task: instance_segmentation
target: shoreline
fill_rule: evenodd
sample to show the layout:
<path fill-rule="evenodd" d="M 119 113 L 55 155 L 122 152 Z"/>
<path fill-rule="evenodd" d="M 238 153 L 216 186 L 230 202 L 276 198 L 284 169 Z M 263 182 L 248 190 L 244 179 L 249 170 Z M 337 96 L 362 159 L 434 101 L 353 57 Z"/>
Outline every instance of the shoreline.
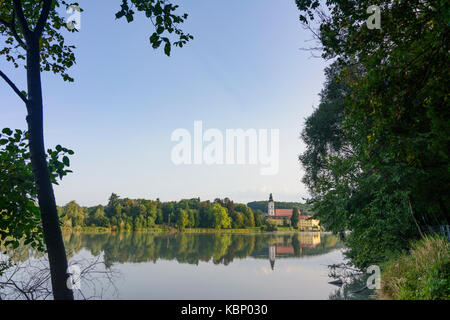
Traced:
<path fill-rule="evenodd" d="M 136 232 L 160 234 L 175 234 L 179 233 L 190 234 L 205 234 L 212 233 L 239 234 L 262 233 L 321 233 L 325 231 L 321 230 L 301 230 L 290 228 L 279 228 L 278 230 L 272 231 L 263 230 L 258 227 L 253 228 L 231 229 L 222 229 L 200 228 L 187 228 L 184 230 L 179 230 L 175 228 L 149 228 L 134 230 L 115 229 L 102 227 L 61 227 L 61 232 L 88 233 L 96 233 L 100 234 L 105 233 L 131 233 Z"/>

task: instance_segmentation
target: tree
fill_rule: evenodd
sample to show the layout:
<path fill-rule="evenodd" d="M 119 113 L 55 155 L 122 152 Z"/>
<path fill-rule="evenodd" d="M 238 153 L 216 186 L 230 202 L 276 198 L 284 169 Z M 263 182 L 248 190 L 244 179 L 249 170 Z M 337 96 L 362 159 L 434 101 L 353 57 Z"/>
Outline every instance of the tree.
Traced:
<path fill-rule="evenodd" d="M 409 249 L 411 241 L 418 238 L 432 225 L 447 224 L 450 201 L 447 194 L 450 184 L 450 174 L 448 170 L 448 153 L 450 142 L 450 133 L 447 85 L 449 81 L 448 20 L 448 3 L 436 0 L 426 1 L 375 1 L 381 10 L 381 30 L 367 29 L 367 8 L 375 3 L 369 0 L 353 1 L 326 1 L 327 10 L 322 9 L 318 0 L 297 0 L 303 22 L 310 28 L 318 21 L 317 37 L 324 58 L 336 58 L 335 64 L 330 68 L 319 107 L 307 121 L 302 136 L 308 149 L 300 158 L 307 172 L 304 180 L 311 191 L 315 214 L 328 229 L 343 235 L 346 230 L 352 231 L 345 238 L 349 250 L 347 254 L 355 265 L 362 268 L 384 261 L 394 252 Z M 331 12 L 331 16 L 324 16 L 325 11 Z"/>
<path fill-rule="evenodd" d="M 238 212 L 242 213 L 243 217 L 244 217 L 243 226 L 248 227 L 254 227 L 255 225 L 255 221 L 253 213 L 251 209 L 247 206 L 243 204 L 236 204 L 234 209 L 235 209 L 236 212 Z"/>
<path fill-rule="evenodd" d="M 157 224 L 163 224 L 163 213 L 161 208 L 158 208 L 157 210 L 155 222 Z"/>
<path fill-rule="evenodd" d="M 219 202 L 216 202 L 208 211 L 212 219 L 212 227 L 218 229 L 224 229 L 231 228 L 231 218 L 228 216 L 227 211 L 224 207 L 221 206 Z"/>
<path fill-rule="evenodd" d="M 18 129 L 14 133 L 9 129 L 3 129 L 0 139 L 0 210 L 1 217 L 0 222 L 0 241 L 7 246 L 11 245 L 16 249 L 19 245 L 19 241 L 23 238 L 26 243 L 34 247 L 44 250 L 42 228 L 40 221 L 40 215 L 39 208 L 35 205 L 36 195 L 36 191 L 34 183 L 27 145 L 27 135 Z"/>
<path fill-rule="evenodd" d="M 30 156 L 28 149 L 28 133 L 17 129 L 13 132 L 10 128 L 5 128 L 0 135 L 0 238 L 0 242 L 7 248 L 10 246 L 17 248 L 23 239 L 24 244 L 41 251 L 45 251 L 41 218 L 41 214 L 39 208 L 36 204 L 37 193 L 32 171 Z M 60 158 L 65 158 L 69 154 L 73 154 L 72 151 L 58 145 L 55 151 L 49 149 L 46 158 L 49 162 L 49 166 L 51 181 L 56 184 L 58 178 L 60 179 L 71 171 L 65 168 L 69 161 L 61 161 Z"/>
<path fill-rule="evenodd" d="M 84 225 L 84 221 L 86 217 L 84 215 L 83 210 L 75 201 L 71 201 L 63 207 L 62 213 L 64 217 L 62 222 L 66 221 L 69 222 L 68 226 L 74 227 L 78 226 L 82 226 Z"/>
<path fill-rule="evenodd" d="M 110 224 L 108 219 L 105 215 L 104 207 L 100 205 L 96 207 L 92 217 L 92 223 L 97 226 L 104 227 L 108 227 Z"/>
<path fill-rule="evenodd" d="M 306 145 L 306 151 L 299 158 L 305 170 L 305 173 L 302 180 L 310 189 L 313 194 L 320 191 L 315 186 L 321 181 L 332 175 L 328 161 L 331 156 L 344 155 L 351 152 L 351 148 L 345 134 L 342 122 L 343 122 L 345 113 L 345 99 L 350 93 L 350 89 L 343 80 L 340 79 L 340 74 L 344 68 L 338 63 L 334 63 L 325 69 L 325 74 L 326 80 L 323 89 L 320 94 L 320 103 L 311 116 L 306 119 L 303 131 L 301 136 Z"/>
<path fill-rule="evenodd" d="M 258 209 L 255 212 L 254 210 L 255 225 L 256 227 L 260 227 L 264 225 L 265 223 L 264 215 L 266 214 L 262 211 Z"/>
<path fill-rule="evenodd" d="M 189 216 L 186 210 L 181 209 L 177 211 L 176 222 L 177 229 L 181 231 L 185 229 L 189 222 Z"/>
<path fill-rule="evenodd" d="M 50 71 L 61 75 L 64 81 L 74 81 L 68 73 L 68 69 L 75 64 L 74 46 L 67 45 L 60 29 L 65 29 L 73 33 L 77 29 L 68 27 L 58 13 L 58 9 L 61 5 L 68 6 L 67 2 L 63 0 L 3 0 L 0 11 L 0 32 L 4 37 L 4 46 L 0 53 L 17 68 L 21 62 L 25 61 L 27 77 L 27 92 L 21 91 L 5 73 L 0 70 L 0 75 L 26 105 L 30 156 L 40 209 L 45 242 L 47 247 L 51 274 L 53 293 L 55 299 L 73 299 L 73 292 L 66 287 L 67 273 L 67 259 L 61 233 L 55 199 L 48 166 L 45 155 L 43 119 L 43 104 L 41 80 L 41 71 Z M 180 16 L 174 13 L 179 7 L 163 0 L 123 0 L 120 9 L 116 15 L 117 20 L 125 16 L 127 22 L 132 22 L 136 12 L 144 13 L 146 17 L 152 20 L 156 29 L 150 38 L 150 42 L 156 50 L 164 41 L 164 53 L 170 56 L 172 44 L 181 47 L 194 37 L 178 29 L 178 24 L 183 22 L 187 18 L 187 14 Z M 172 42 L 166 34 L 174 34 L 178 39 Z"/>
<path fill-rule="evenodd" d="M 232 217 L 232 224 L 233 228 L 243 228 L 244 226 L 244 217 L 242 213 L 238 211 L 235 211 Z"/>
<path fill-rule="evenodd" d="M 143 218 L 140 216 L 139 216 L 135 218 L 134 223 L 134 230 L 139 230 L 143 228 L 144 226 Z"/>
<path fill-rule="evenodd" d="M 265 227 L 264 225 L 265 231 L 273 232 L 271 231 L 277 231 L 277 226 L 276 222 L 271 219 L 267 219 L 266 222 Z"/>
<path fill-rule="evenodd" d="M 299 216 L 300 216 L 298 208 L 294 208 L 293 211 L 293 213 L 290 220 L 291 220 L 291 226 L 295 228 L 296 229 L 298 228 L 299 220 Z"/>
<path fill-rule="evenodd" d="M 116 206 L 119 205 L 120 201 L 120 197 L 117 194 L 113 193 L 112 193 L 108 201 L 108 203 L 105 209 L 105 211 L 106 215 L 110 218 L 115 215 L 116 212 L 115 211 Z"/>

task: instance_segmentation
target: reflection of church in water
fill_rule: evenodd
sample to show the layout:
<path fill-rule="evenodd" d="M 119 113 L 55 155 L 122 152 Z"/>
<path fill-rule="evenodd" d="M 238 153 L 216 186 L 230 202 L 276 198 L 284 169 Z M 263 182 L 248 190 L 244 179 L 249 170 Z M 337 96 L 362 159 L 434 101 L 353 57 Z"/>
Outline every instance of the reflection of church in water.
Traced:
<path fill-rule="evenodd" d="M 275 261 L 277 257 L 281 258 L 286 257 L 290 257 L 299 256 L 302 254 L 303 248 L 313 248 L 321 242 L 320 233 L 298 233 L 297 236 L 298 242 L 296 247 L 293 243 L 286 244 L 282 238 L 278 239 L 271 244 L 268 249 L 269 251 L 269 259 L 272 271 L 274 269 Z"/>

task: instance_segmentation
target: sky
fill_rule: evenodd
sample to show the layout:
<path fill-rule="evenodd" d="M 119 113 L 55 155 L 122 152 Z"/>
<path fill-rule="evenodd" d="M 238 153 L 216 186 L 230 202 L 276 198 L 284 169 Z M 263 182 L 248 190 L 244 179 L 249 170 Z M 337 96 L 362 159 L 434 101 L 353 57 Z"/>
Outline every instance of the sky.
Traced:
<path fill-rule="evenodd" d="M 180 13 L 189 12 L 189 17 L 182 29 L 194 35 L 195 39 L 182 49 L 174 48 L 170 58 L 150 46 L 149 37 L 153 31 L 153 25 L 140 14 L 132 24 L 115 19 L 121 0 L 79 0 L 82 9 L 80 33 L 66 35 L 66 42 L 76 45 L 77 64 L 69 70 L 75 80 L 74 84 L 65 82 L 58 76 L 47 73 L 43 74 L 45 144 L 47 148 L 60 144 L 75 151 L 75 155 L 71 157 L 71 173 L 54 189 L 58 206 L 73 200 L 84 206 L 106 204 L 111 193 L 116 193 L 122 197 L 156 199 L 168 201 L 199 197 L 203 200 L 228 197 L 236 202 L 266 200 L 272 192 L 275 201 L 299 201 L 308 196 L 307 188 L 301 182 L 303 171 L 297 157 L 306 148 L 299 137 L 305 120 L 319 103 L 319 93 L 323 85 L 326 62 L 300 49 L 308 46 L 312 35 L 302 28 L 294 0 L 201 0 L 179 1 Z M 177 143 L 171 140 L 172 131 L 182 128 L 194 133 L 194 121 L 202 121 L 204 130 L 215 128 L 224 132 L 228 129 L 280 129 L 280 160 L 278 174 L 261 176 L 259 165 L 175 165 L 171 158 L 171 151 Z M 26 107 L 5 82 L 0 82 L 0 127 L 26 129 Z M 26 88 L 25 70 L 12 68 L 3 58 L 0 62 L 0 68 L 22 89 Z"/>

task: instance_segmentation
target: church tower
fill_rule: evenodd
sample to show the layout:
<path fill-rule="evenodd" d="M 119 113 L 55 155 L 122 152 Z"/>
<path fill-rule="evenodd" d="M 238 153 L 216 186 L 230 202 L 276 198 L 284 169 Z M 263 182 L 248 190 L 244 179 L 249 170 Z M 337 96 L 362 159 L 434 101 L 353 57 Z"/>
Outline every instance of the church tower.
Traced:
<path fill-rule="evenodd" d="M 275 216 L 275 210 L 274 203 L 272 195 L 272 193 L 271 193 L 269 198 L 268 207 L 268 216 Z"/>
<path fill-rule="evenodd" d="M 276 256 L 276 247 L 275 245 L 271 245 L 269 248 L 269 259 L 272 271 L 273 269 L 274 271 L 274 267 Z"/>

